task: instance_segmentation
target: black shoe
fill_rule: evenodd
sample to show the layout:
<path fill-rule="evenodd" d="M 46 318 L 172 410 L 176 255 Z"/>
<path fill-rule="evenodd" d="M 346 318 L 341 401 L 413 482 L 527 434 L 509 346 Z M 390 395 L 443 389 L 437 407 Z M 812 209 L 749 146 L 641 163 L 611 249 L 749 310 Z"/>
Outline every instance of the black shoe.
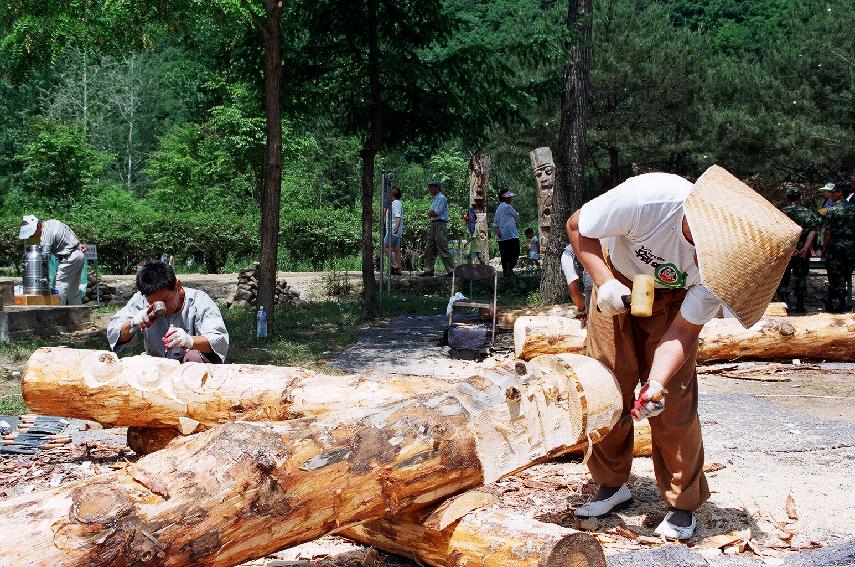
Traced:
<path fill-rule="evenodd" d="M 806 312 L 806 310 L 804 304 L 804 300 L 800 298 L 798 298 L 796 302 L 796 306 L 793 310 L 794 313 L 798 314 L 802 314 Z"/>

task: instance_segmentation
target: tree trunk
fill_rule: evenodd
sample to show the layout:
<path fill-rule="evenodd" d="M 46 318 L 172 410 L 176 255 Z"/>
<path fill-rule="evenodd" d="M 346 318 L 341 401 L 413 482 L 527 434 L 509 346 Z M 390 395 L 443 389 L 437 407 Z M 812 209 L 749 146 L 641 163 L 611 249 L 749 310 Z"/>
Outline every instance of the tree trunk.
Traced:
<path fill-rule="evenodd" d="M 231 364 L 180 364 L 174 360 L 142 356 L 119 358 L 111 352 L 54 347 L 40 348 L 32 354 L 25 369 L 22 391 L 27 406 L 34 412 L 96 421 L 106 426 L 126 426 L 168 428 L 174 431 L 186 430 L 189 420 L 199 422 L 199 430 L 229 421 L 274 421 L 322 415 L 342 411 L 363 411 L 419 394 L 454 387 L 446 381 L 399 376 L 389 379 L 356 375 L 326 375 L 298 368 Z"/>
<path fill-rule="evenodd" d="M 414 559 L 420 563 L 438 567 L 456 567 L 462 565 L 469 567 L 552 567 L 577 566 L 606 567 L 603 550 L 596 538 L 590 534 L 525 517 L 517 513 L 492 506 L 486 509 L 465 510 L 447 526 L 437 529 L 427 527 L 438 510 L 432 509 L 403 514 L 393 519 L 375 520 L 346 529 L 340 534 L 358 542 Z M 449 500 L 464 499 L 475 491 L 471 491 Z"/>
<path fill-rule="evenodd" d="M 855 360 L 855 314 L 819 314 L 809 316 L 763 319 L 747 330 L 735 319 L 714 319 L 705 325 L 700 336 L 699 360 L 703 362 L 750 359 L 773 359 L 802 358 L 835 361 Z"/>
<path fill-rule="evenodd" d="M 362 262 L 363 294 L 366 306 L 366 314 L 368 318 L 376 318 L 379 314 L 374 272 L 373 219 L 374 173 L 374 162 L 381 145 L 383 128 L 382 117 L 382 90 L 380 80 L 377 9 L 376 0 L 367 0 L 368 18 L 368 73 L 370 105 L 370 122 L 364 145 L 360 154 L 362 162 L 361 194 L 362 244 Z"/>
<path fill-rule="evenodd" d="M 470 184 L 470 206 L 476 214 L 475 225 L 475 231 L 472 242 L 470 242 L 470 249 L 474 251 L 478 262 L 484 264 L 489 264 L 489 226 L 487 220 L 488 183 L 491 164 L 491 157 L 487 155 L 471 155 L 469 162 Z"/>
<path fill-rule="evenodd" d="M 264 307 L 269 318 L 273 318 L 276 279 L 280 217 L 282 158 L 282 134 L 280 96 L 281 75 L 283 63 L 281 49 L 280 18 L 282 3 L 275 0 L 265 0 L 266 19 L 263 20 L 253 14 L 252 18 L 263 40 L 265 57 L 264 86 L 266 130 L 265 175 L 261 206 L 261 241 L 260 264 L 258 273 L 257 308 Z M 269 326 L 269 333 L 274 327 Z"/>
<path fill-rule="evenodd" d="M 457 384 L 457 391 L 419 396 L 383 407 L 379 412 L 352 420 L 346 411 L 322 418 L 260 423 L 229 423 L 176 442 L 118 472 L 0 501 L 0 541 L 27 543 L 0 548 L 0 563 L 35 564 L 57 567 L 100 565 L 121 566 L 153 561 L 162 566 L 195 565 L 232 566 L 355 524 L 428 506 L 459 492 L 492 481 L 568 451 L 578 443 L 600 440 L 616 423 L 621 412 L 621 396 L 615 379 L 597 360 L 567 354 L 559 357 L 542 357 L 528 364 L 526 377 L 489 371 Z"/>
<path fill-rule="evenodd" d="M 765 318 L 747 330 L 734 318 L 714 319 L 705 325 L 700 334 L 699 361 L 706 362 L 740 360 L 768 360 L 792 358 L 817 359 L 836 361 L 855 360 L 855 315 L 820 314 L 797 317 Z M 555 317 L 522 317 L 516 320 L 514 331 L 515 352 L 518 358 L 528 360 L 543 354 L 580 353 L 584 351 L 585 330 L 580 327 L 577 320 L 560 319 Z"/>
<path fill-rule="evenodd" d="M 584 187 L 584 146 L 587 123 L 590 49 L 592 26 L 592 0 L 570 0 L 568 9 L 567 26 L 571 35 L 567 50 L 569 61 L 565 69 L 559 136 L 557 145 L 556 178 L 553 194 L 550 237 L 542 256 L 543 268 L 540 289 L 541 298 L 546 303 L 559 303 L 567 297 L 566 282 L 561 271 L 560 257 L 568 241 L 565 226 L 567 220 L 579 205 L 579 195 Z"/>
<path fill-rule="evenodd" d="M 516 359 L 529 360 L 542 354 L 551 354 L 564 352 L 575 353 L 583 353 L 586 331 L 580 319 L 551 316 L 524 316 L 518 318 L 514 325 L 514 342 Z"/>

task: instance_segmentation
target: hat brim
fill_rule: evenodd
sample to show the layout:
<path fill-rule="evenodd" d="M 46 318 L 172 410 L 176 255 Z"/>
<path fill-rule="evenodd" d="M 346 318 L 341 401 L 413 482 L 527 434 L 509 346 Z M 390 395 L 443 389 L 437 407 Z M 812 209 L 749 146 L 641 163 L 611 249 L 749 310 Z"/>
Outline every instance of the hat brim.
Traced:
<path fill-rule="evenodd" d="M 695 184 L 684 204 L 685 215 L 694 241 L 703 285 L 731 310 L 744 327 L 750 327 L 761 318 L 775 292 L 801 233 L 801 228 L 764 198 L 723 168 L 714 165 L 705 171 Z"/>
<path fill-rule="evenodd" d="M 34 235 L 37 229 L 37 223 L 25 223 L 20 226 L 19 233 L 19 239 L 23 240 L 29 238 Z"/>

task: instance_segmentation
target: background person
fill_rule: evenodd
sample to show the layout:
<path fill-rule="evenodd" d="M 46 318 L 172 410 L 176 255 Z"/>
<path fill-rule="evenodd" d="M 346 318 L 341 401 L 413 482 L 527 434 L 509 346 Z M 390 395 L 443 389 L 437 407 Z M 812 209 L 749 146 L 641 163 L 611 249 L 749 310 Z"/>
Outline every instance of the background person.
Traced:
<path fill-rule="evenodd" d="M 792 186 L 786 190 L 785 198 L 789 203 L 780 210 L 802 228 L 801 236 L 793 252 L 792 257 L 785 271 L 778 289 L 778 294 L 781 300 L 785 301 L 794 313 L 805 313 L 805 299 L 807 292 L 807 285 L 809 270 L 809 264 L 814 239 L 822 221 L 818 214 L 800 204 L 802 192 L 798 187 Z M 790 303 L 790 287 L 791 277 L 793 281 L 794 294 L 797 301 L 794 309 Z"/>
<path fill-rule="evenodd" d="M 23 216 L 19 232 L 19 239 L 26 240 L 37 238 L 44 251 L 54 255 L 59 261 L 55 278 L 55 287 L 60 297 L 60 305 L 80 305 L 82 301 L 82 295 L 80 289 L 81 272 L 85 263 L 85 246 L 81 244 L 75 234 L 69 226 L 55 219 L 43 221 L 32 215 Z"/>
<path fill-rule="evenodd" d="M 516 224 L 520 214 L 510 205 L 515 195 L 512 191 L 505 191 L 500 194 L 500 203 L 495 212 L 493 223 L 496 229 L 502 269 L 505 276 L 512 277 L 514 268 L 518 261 L 520 253 L 520 244 Z"/>
<path fill-rule="evenodd" d="M 172 267 L 160 261 L 148 261 L 140 268 L 136 277 L 137 291 L 123 308 L 111 317 L 107 326 L 107 337 L 111 349 L 117 353 L 135 344 L 140 334 L 143 335 L 145 352 L 152 356 L 177 359 L 183 362 L 225 362 L 229 347 L 229 336 L 219 309 L 212 299 L 203 291 L 184 287 L 176 277 Z M 155 317 L 152 312 L 155 301 L 163 301 L 167 311 L 161 316 Z"/>
<path fill-rule="evenodd" d="M 386 226 L 386 233 L 384 239 L 384 253 L 388 254 L 388 246 L 392 246 L 391 273 L 397 275 L 401 275 L 401 242 L 403 231 L 403 222 L 404 218 L 402 202 L 401 200 L 402 194 L 399 186 L 393 186 L 391 193 L 392 198 L 391 207 L 391 226 Z M 384 212 L 384 219 L 388 217 L 388 212 Z"/>
<path fill-rule="evenodd" d="M 568 292 L 573 303 L 577 309 L 579 318 L 586 324 L 588 317 L 588 311 L 593 284 L 586 271 L 582 270 L 585 289 L 581 290 L 579 271 L 577 268 L 577 260 L 571 245 L 568 244 L 562 253 L 561 260 L 561 267 L 567 283 Z"/>
<path fill-rule="evenodd" d="M 448 249 L 447 225 L 448 221 L 448 205 L 446 197 L 441 191 L 441 184 L 439 180 L 433 180 L 428 183 L 428 190 L 433 197 L 432 203 L 427 215 L 429 219 L 429 224 L 427 234 L 427 240 L 424 257 L 424 265 L 425 269 L 421 276 L 434 276 L 435 255 L 439 255 L 444 266 L 447 271 L 446 275 L 450 276 L 454 268 L 454 264 L 451 254 Z"/>
<path fill-rule="evenodd" d="M 539 238 L 535 234 L 533 228 L 526 228 L 524 233 L 528 241 L 525 246 L 528 252 L 528 258 L 536 263 L 540 261 L 540 253 Z"/>
<path fill-rule="evenodd" d="M 586 338 L 586 354 L 600 361 L 615 374 L 623 395 L 623 418 L 593 449 L 587 466 L 600 488 L 591 501 L 574 512 L 578 517 L 599 517 L 632 501 L 628 482 L 632 462 L 633 422 L 625 416 L 649 419 L 653 442 L 652 458 L 657 485 L 669 511 L 654 531 L 667 538 L 688 539 L 697 527 L 694 513 L 711 495 L 703 471 L 704 453 L 699 416 L 696 365 L 699 332 L 725 304 L 746 328 L 760 319 L 773 294 L 801 231 L 798 226 L 751 189 L 720 167 L 713 166 L 694 184 L 680 177 L 664 173 L 650 173 L 631 178 L 585 205 L 567 220 L 568 236 L 585 269 L 590 273 L 595 285 Z M 651 317 L 638 317 L 628 314 L 623 297 L 630 295 L 631 278 L 639 273 L 653 276 L 656 285 Z M 600 239 L 609 239 L 608 262 L 604 258 Z M 641 389 L 635 402 L 635 388 L 641 383 Z"/>
<path fill-rule="evenodd" d="M 848 188 L 848 182 L 841 182 L 836 184 L 831 194 L 833 204 L 827 208 L 823 221 L 823 230 L 824 234 L 823 243 L 829 282 L 825 305 L 827 311 L 835 313 L 846 312 L 851 309 L 850 296 L 852 273 L 855 266 L 855 205 L 845 199 Z"/>

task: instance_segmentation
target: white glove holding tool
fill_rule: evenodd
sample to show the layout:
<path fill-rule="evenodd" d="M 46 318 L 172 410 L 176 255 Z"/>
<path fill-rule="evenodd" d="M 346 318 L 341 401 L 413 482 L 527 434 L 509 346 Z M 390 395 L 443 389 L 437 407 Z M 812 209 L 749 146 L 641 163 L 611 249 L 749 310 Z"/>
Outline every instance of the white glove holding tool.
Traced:
<path fill-rule="evenodd" d="M 667 392 L 662 384 L 657 381 L 650 380 L 643 385 L 630 413 L 635 421 L 640 421 L 647 418 L 661 414 L 665 408 L 665 404 L 664 397 Z"/>
<path fill-rule="evenodd" d="M 627 307 L 623 297 L 631 296 L 631 289 L 616 279 L 611 279 L 602 284 L 597 290 L 597 307 L 600 312 L 609 317 L 626 312 Z"/>
<path fill-rule="evenodd" d="M 193 345 L 193 337 L 188 332 L 181 328 L 177 327 L 171 327 L 167 333 L 163 338 L 163 344 L 169 348 L 180 348 L 188 350 L 192 349 Z"/>
<path fill-rule="evenodd" d="M 153 321 L 152 312 L 152 305 L 140 310 L 132 317 L 131 322 L 132 326 L 141 329 L 145 329 L 151 325 Z"/>

